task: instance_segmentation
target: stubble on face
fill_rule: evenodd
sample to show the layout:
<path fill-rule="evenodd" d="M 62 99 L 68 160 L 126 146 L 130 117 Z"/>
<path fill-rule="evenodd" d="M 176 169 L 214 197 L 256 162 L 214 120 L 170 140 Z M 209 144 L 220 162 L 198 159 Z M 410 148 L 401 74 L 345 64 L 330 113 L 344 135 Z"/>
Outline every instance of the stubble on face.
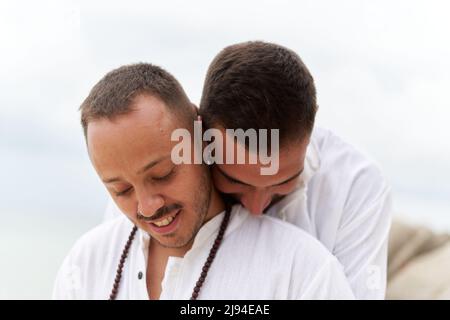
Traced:
<path fill-rule="evenodd" d="M 195 223 L 189 231 L 188 231 L 186 236 L 177 235 L 177 230 L 173 233 L 161 236 L 164 238 L 169 239 L 173 239 L 178 236 L 179 238 L 172 243 L 167 243 L 161 240 L 155 239 L 163 248 L 181 248 L 190 245 L 194 240 L 201 227 L 206 223 L 206 218 L 209 212 L 212 194 L 212 183 L 209 168 L 201 168 L 201 175 L 199 179 L 196 192 L 194 192 L 195 196 L 193 203 L 194 203 L 192 216 L 195 217 Z"/>

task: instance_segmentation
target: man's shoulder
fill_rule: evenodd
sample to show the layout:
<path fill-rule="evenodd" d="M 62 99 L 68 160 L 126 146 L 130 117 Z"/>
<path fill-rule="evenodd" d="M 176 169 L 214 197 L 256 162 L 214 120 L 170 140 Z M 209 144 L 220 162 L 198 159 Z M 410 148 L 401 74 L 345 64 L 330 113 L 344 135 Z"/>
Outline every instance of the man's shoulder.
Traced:
<path fill-rule="evenodd" d="M 340 212 L 339 226 L 349 225 L 355 221 L 367 221 L 371 220 L 376 224 L 382 223 L 385 227 L 389 225 L 390 217 L 390 210 L 391 188 L 379 165 L 375 161 L 352 145 L 348 143 L 329 130 L 321 128 L 316 128 L 313 139 L 317 147 L 320 160 L 320 167 L 309 183 L 309 194 L 312 198 L 333 201 L 334 212 Z M 321 221 L 327 221 L 327 210 L 319 211 L 324 214 Z M 320 198 L 314 195 L 321 194 Z M 323 190 L 328 190 L 324 195 Z"/>
<path fill-rule="evenodd" d="M 330 252 L 326 249 L 322 243 L 310 234 L 293 224 L 271 216 L 264 215 L 259 217 L 251 215 L 245 222 L 249 228 L 257 228 L 256 238 L 258 238 L 257 243 L 263 243 L 267 250 L 272 250 L 280 251 L 280 245 L 284 250 L 285 252 L 289 252 L 295 255 L 299 254 L 304 257 L 308 257 L 308 256 L 317 261 L 325 261 L 332 257 Z"/>
<path fill-rule="evenodd" d="M 55 283 L 53 294 L 53 299 L 98 299 L 102 297 L 107 296 L 109 288 L 106 287 L 113 282 L 114 272 L 109 272 L 116 269 L 121 251 L 116 248 L 122 248 L 126 240 L 127 234 L 132 228 L 131 222 L 123 215 L 112 220 L 105 222 L 89 231 L 79 238 L 74 245 L 65 258 L 58 272 Z"/>
<path fill-rule="evenodd" d="M 316 178 L 338 185 L 341 190 L 350 189 L 362 187 L 373 195 L 375 191 L 384 192 L 389 188 L 387 180 L 378 163 L 372 158 L 328 129 L 318 127 L 314 129 L 312 139 L 314 145 L 320 162 L 320 167 L 316 174 Z"/>
<path fill-rule="evenodd" d="M 374 159 L 344 139 L 328 129 L 319 127 L 314 129 L 311 140 L 317 150 L 321 165 L 330 165 L 337 160 L 342 164 L 358 163 L 364 166 L 373 166 L 378 167 L 378 165 Z"/>
<path fill-rule="evenodd" d="M 76 241 L 69 254 L 74 258 L 81 255 L 84 257 L 91 256 L 97 254 L 106 254 L 117 250 L 111 250 L 114 248 L 120 248 L 120 245 L 124 245 L 128 235 L 131 232 L 133 225 L 125 216 L 121 215 L 121 216 L 106 221 L 95 227 L 84 234 Z"/>

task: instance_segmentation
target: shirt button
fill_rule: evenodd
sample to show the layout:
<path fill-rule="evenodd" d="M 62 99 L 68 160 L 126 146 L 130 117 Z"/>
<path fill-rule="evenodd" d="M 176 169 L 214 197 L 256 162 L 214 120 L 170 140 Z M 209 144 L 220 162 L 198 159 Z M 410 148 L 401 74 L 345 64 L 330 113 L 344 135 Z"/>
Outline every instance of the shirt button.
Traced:
<path fill-rule="evenodd" d="M 144 273 L 140 272 L 138 274 L 138 278 L 140 281 L 143 277 L 143 274 Z"/>

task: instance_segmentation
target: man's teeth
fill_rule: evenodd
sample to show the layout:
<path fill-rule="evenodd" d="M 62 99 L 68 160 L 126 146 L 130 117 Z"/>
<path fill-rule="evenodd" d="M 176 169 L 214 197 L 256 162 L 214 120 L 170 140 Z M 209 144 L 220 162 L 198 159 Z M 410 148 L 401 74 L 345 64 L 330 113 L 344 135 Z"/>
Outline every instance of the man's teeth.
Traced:
<path fill-rule="evenodd" d="M 173 221 L 175 217 L 174 216 L 170 216 L 161 221 L 157 222 L 154 222 L 152 223 L 159 227 L 163 227 L 168 225 Z"/>

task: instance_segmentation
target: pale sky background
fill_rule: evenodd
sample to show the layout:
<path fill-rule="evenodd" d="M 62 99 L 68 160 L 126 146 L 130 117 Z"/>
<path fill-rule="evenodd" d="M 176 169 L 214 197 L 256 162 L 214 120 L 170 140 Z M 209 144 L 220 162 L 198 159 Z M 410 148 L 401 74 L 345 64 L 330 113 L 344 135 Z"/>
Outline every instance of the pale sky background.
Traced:
<path fill-rule="evenodd" d="M 396 214 L 410 221 L 426 225 L 441 231 L 450 231 L 450 59 L 450 3 L 446 1 L 204 1 L 125 1 L 120 7 L 110 1 L 0 1 L 0 239 L 0 298 L 49 298 L 56 271 L 74 240 L 101 220 L 107 196 L 87 157 L 77 109 L 93 85 L 107 72 L 121 65 L 141 61 L 157 64 L 167 69 L 179 79 L 193 102 L 199 103 L 204 75 L 210 61 L 226 45 L 248 40 L 264 40 L 278 43 L 297 51 L 315 78 L 320 108 L 316 124 L 330 129 L 368 154 L 380 164 L 393 187 Z"/>

